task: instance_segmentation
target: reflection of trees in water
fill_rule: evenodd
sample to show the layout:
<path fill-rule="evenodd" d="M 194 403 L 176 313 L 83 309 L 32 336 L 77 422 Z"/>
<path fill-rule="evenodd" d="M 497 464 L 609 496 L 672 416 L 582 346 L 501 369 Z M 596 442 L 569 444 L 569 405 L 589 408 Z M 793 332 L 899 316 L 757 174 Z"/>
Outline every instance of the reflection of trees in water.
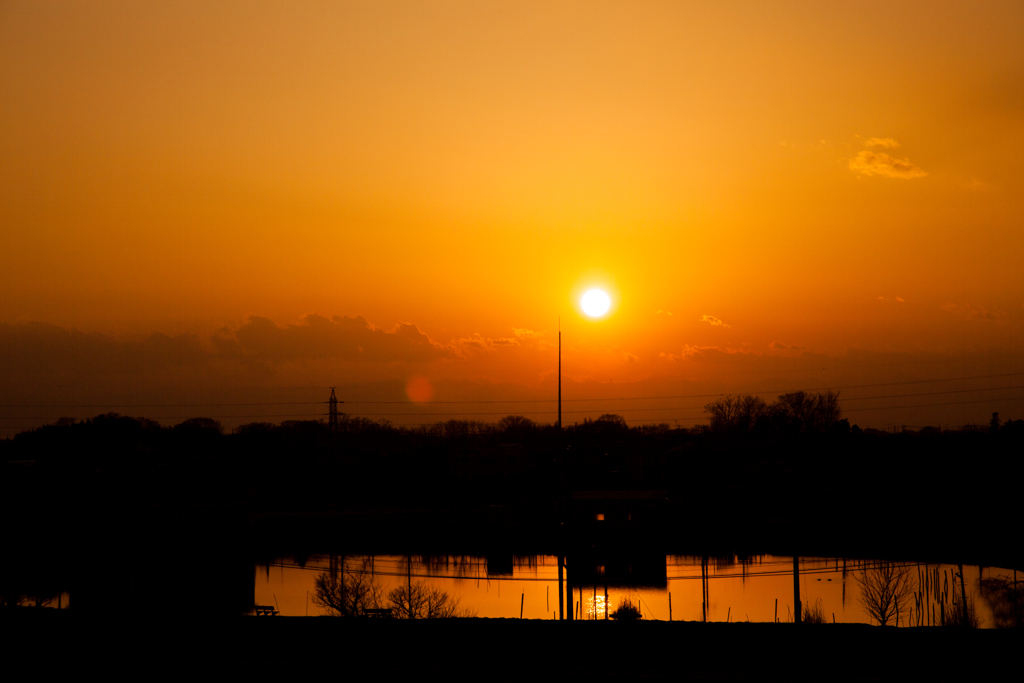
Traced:
<path fill-rule="evenodd" d="M 461 607 L 459 598 L 452 596 L 447 592 L 424 583 L 418 582 L 409 586 L 399 586 L 391 590 L 388 594 L 388 605 L 394 618 L 405 619 L 424 619 L 470 617 L 475 615 L 470 609 Z"/>
<path fill-rule="evenodd" d="M 870 617 L 884 626 L 893 621 L 898 624 L 899 613 L 907 614 L 911 599 L 915 592 L 915 585 L 912 579 L 911 570 L 908 565 L 879 560 L 866 562 L 860 572 L 854 575 L 861 587 L 861 602 Z"/>
<path fill-rule="evenodd" d="M 981 595 L 992 610 L 994 623 L 996 628 L 1019 628 L 1024 626 L 1024 585 L 1016 581 L 998 577 L 982 578 L 980 582 Z"/>
<path fill-rule="evenodd" d="M 370 610 L 381 609 L 383 600 L 383 589 L 373 576 L 368 572 L 369 561 L 364 560 L 363 571 L 351 572 L 320 572 L 314 580 L 314 604 L 326 610 L 329 615 L 334 616 L 352 617 L 367 616 Z"/>
<path fill-rule="evenodd" d="M 824 624 L 826 621 L 821 599 L 819 598 L 812 603 L 808 601 L 803 606 L 802 622 L 806 624 Z"/>
<path fill-rule="evenodd" d="M 628 598 L 625 598 L 614 611 L 611 612 L 610 617 L 616 620 L 630 621 L 642 618 L 639 608 Z"/>
<path fill-rule="evenodd" d="M 430 574 L 442 574 L 449 575 L 456 579 L 476 579 L 486 574 L 486 563 L 483 557 L 460 555 L 426 555 L 420 557 L 420 563 Z"/>
<path fill-rule="evenodd" d="M 539 565 L 538 555 L 513 555 L 513 564 L 514 568 L 519 569 L 526 568 L 532 570 L 536 570 Z"/>
<path fill-rule="evenodd" d="M 27 594 L 16 592 L 5 592 L 0 595 L 0 606 L 5 607 L 17 607 L 15 606 L 47 608 L 59 606 L 61 595 L 34 594 Z"/>
<path fill-rule="evenodd" d="M 461 607 L 459 598 L 433 586 L 419 582 L 394 588 L 386 593 L 376 577 L 370 573 L 370 559 L 364 559 L 362 570 L 334 572 L 328 571 L 320 572 L 314 580 L 314 604 L 323 609 L 331 616 L 352 617 L 367 617 L 387 610 L 386 616 L 402 619 L 447 618 L 475 616 L 472 611 Z"/>

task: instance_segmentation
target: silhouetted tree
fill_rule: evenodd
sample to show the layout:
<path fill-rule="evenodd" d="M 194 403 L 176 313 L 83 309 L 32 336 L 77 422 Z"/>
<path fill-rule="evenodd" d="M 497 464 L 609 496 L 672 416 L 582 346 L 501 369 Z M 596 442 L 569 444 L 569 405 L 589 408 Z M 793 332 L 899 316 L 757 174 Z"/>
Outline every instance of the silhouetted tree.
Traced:
<path fill-rule="evenodd" d="M 520 415 L 509 415 L 501 419 L 497 424 L 497 430 L 502 433 L 508 438 L 515 440 L 519 440 L 535 429 L 536 425 L 532 420 Z"/>
<path fill-rule="evenodd" d="M 470 609 L 461 608 L 459 599 L 438 588 L 419 582 L 408 586 L 402 585 L 391 590 L 388 594 L 388 600 L 393 617 L 401 619 L 425 619 L 468 617 L 475 616 Z"/>
<path fill-rule="evenodd" d="M 735 397 L 730 395 L 718 399 L 705 405 L 704 412 L 710 414 L 710 426 L 712 431 L 719 432 L 728 433 L 735 423 L 738 410 L 740 397 Z"/>
<path fill-rule="evenodd" d="M 768 407 L 764 400 L 758 396 L 749 395 L 726 396 L 705 405 L 704 412 L 709 413 L 711 417 L 711 429 L 716 432 L 731 433 L 744 433 L 753 428 L 756 422 L 767 415 Z"/>
<path fill-rule="evenodd" d="M 910 568 L 906 565 L 885 561 L 868 562 L 860 573 L 854 575 L 861 587 L 861 595 L 860 600 L 870 617 L 878 621 L 881 626 L 885 626 L 892 620 L 897 620 L 900 612 L 905 612 L 916 587 L 912 585 Z"/>
<path fill-rule="evenodd" d="M 615 414 L 603 414 L 595 420 L 595 423 L 599 423 L 603 425 L 610 426 L 620 429 L 627 429 L 628 427 L 626 421 L 622 416 Z"/>
<path fill-rule="evenodd" d="M 334 616 L 355 617 L 366 616 L 369 609 L 382 609 L 383 588 L 366 571 L 344 572 L 340 575 L 322 572 L 315 577 L 313 603 L 327 610 L 328 614 Z"/>

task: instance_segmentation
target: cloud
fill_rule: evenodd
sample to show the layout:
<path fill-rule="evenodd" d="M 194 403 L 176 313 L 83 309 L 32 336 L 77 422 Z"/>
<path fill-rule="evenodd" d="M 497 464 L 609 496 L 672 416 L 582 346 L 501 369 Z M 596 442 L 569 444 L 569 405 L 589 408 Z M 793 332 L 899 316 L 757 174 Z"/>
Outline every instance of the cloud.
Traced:
<path fill-rule="evenodd" d="M 659 358 L 673 361 L 694 360 L 707 360 L 714 357 L 725 355 L 731 356 L 736 354 L 747 355 L 751 352 L 739 349 L 733 349 L 709 346 L 684 345 L 678 354 L 673 352 L 663 352 L 659 353 Z"/>
<path fill-rule="evenodd" d="M 635 363 L 640 361 L 638 356 L 627 351 L 628 352 L 624 352 L 624 357 L 628 363 Z"/>
<path fill-rule="evenodd" d="M 348 317 L 335 316 L 331 319 L 315 314 L 308 314 L 299 324 L 280 326 L 265 317 L 252 316 L 233 333 L 233 339 L 244 356 L 251 359 L 279 362 L 285 361 L 333 359 L 378 362 L 425 362 L 451 355 L 448 350 L 434 343 L 413 324 L 400 323 L 390 332 L 371 325 L 362 316 Z"/>
<path fill-rule="evenodd" d="M 869 147 L 899 148 L 900 144 L 894 138 L 877 138 L 873 137 L 866 140 L 864 144 Z"/>
<path fill-rule="evenodd" d="M 451 356 L 451 351 L 430 341 L 415 325 L 402 323 L 389 332 L 375 327 L 361 317 L 328 319 L 319 315 L 308 315 L 298 324 L 281 326 L 264 317 L 250 316 L 238 329 L 222 328 L 206 339 L 193 334 L 171 335 L 156 333 L 146 336 L 118 336 L 100 333 L 88 333 L 44 323 L 0 324 L 0 356 L 6 360 L 0 367 L 0 376 L 28 375 L 53 376 L 61 379 L 137 376 L 186 371 L 207 372 L 214 366 L 244 368 L 249 372 L 269 372 L 273 365 L 297 361 L 342 360 L 379 363 L 398 362 L 420 363 Z"/>
<path fill-rule="evenodd" d="M 849 161 L 849 168 L 858 175 L 869 176 L 877 175 L 891 178 L 910 179 L 925 177 L 927 173 L 907 159 L 897 159 L 885 153 L 863 150 L 855 157 Z"/>
<path fill-rule="evenodd" d="M 137 374 L 147 370 L 160 370 L 190 366 L 201 366 L 209 360 L 209 353 L 197 335 L 185 334 L 172 336 L 156 333 L 143 337 L 116 338 L 102 333 L 86 333 L 45 323 L 30 322 L 12 325 L 0 323 L 0 357 L 6 359 L 2 366 L 9 372 L 78 376 L 88 374 Z"/>
<path fill-rule="evenodd" d="M 901 297 L 896 296 L 895 299 L 897 302 L 904 303 L 905 301 L 906 300 Z"/>
<path fill-rule="evenodd" d="M 664 310 L 658 309 L 660 310 L 654 311 L 655 315 L 660 315 L 665 314 L 663 315 L 671 316 L 673 315 L 671 311 Z"/>
<path fill-rule="evenodd" d="M 546 333 L 531 330 L 524 328 L 511 328 L 515 337 L 524 340 L 542 338 Z"/>
<path fill-rule="evenodd" d="M 806 347 L 794 345 L 787 346 L 778 342 L 772 342 L 769 347 L 772 350 L 799 351 L 805 351 Z"/>
<path fill-rule="evenodd" d="M 484 337 L 477 332 L 471 336 L 456 339 L 447 344 L 455 356 L 465 357 L 474 353 L 495 351 L 500 348 L 523 347 L 543 348 L 549 345 L 544 340 L 546 333 L 535 331 L 525 328 L 512 328 L 514 336 L 497 338 Z"/>
<path fill-rule="evenodd" d="M 725 323 L 720 319 L 714 316 L 708 315 L 703 315 L 701 319 L 702 322 L 706 322 L 713 326 L 720 326 L 726 328 L 730 328 L 731 326 Z"/>
<path fill-rule="evenodd" d="M 957 315 L 969 320 L 997 320 L 1006 316 L 1005 312 L 1000 311 L 992 311 L 983 306 L 971 304 L 959 304 L 952 302 L 947 302 L 942 305 L 942 309 L 949 313 Z"/>

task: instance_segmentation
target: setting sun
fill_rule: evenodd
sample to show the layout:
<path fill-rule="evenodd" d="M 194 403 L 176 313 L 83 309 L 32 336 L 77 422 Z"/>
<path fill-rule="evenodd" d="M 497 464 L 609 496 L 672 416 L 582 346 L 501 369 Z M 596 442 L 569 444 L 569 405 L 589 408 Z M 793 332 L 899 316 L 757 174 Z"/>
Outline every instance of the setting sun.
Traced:
<path fill-rule="evenodd" d="M 594 317 L 598 317 L 602 316 L 608 312 L 610 305 L 610 299 L 607 293 L 599 289 L 591 289 L 584 294 L 581 300 L 581 307 L 588 316 Z"/>

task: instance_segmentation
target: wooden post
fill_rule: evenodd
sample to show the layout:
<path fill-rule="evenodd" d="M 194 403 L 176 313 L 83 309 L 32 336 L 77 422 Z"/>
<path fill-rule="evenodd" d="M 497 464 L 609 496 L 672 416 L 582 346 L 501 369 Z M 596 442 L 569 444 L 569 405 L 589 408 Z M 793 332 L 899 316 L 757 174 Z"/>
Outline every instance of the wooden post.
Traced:
<path fill-rule="evenodd" d="M 669 618 L 670 623 L 672 620 L 672 607 L 671 596 L 671 592 L 669 592 L 668 595 Z"/>
<path fill-rule="evenodd" d="M 793 560 L 794 582 L 794 623 L 798 624 L 802 623 L 802 615 L 800 597 L 799 574 L 799 557 L 794 555 Z"/>
<path fill-rule="evenodd" d="M 607 620 L 608 618 L 608 588 L 606 583 L 604 590 L 604 619 Z"/>
<path fill-rule="evenodd" d="M 524 604 L 525 596 L 525 592 L 523 592 L 521 598 L 521 606 L 520 619 L 522 619 L 523 615 Z"/>
<path fill-rule="evenodd" d="M 778 611 L 777 607 L 778 603 L 778 599 L 776 597 L 775 602 L 775 623 L 778 623 Z"/>

